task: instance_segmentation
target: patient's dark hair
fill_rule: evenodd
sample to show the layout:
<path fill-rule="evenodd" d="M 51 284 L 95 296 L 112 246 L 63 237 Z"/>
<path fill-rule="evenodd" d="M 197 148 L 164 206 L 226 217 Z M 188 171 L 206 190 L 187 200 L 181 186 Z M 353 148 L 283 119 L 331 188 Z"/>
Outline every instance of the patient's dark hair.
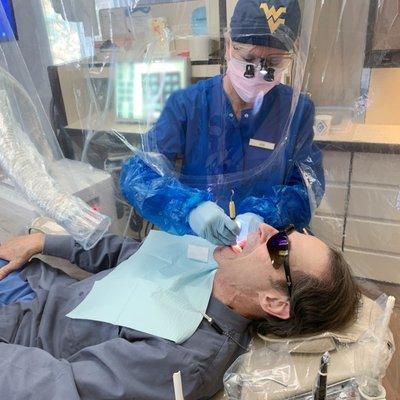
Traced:
<path fill-rule="evenodd" d="M 356 319 L 361 297 L 360 290 L 351 273 L 350 269 L 341 252 L 330 248 L 329 263 L 329 273 L 321 279 L 307 273 L 296 271 L 292 272 L 293 288 L 291 302 L 290 319 L 284 320 L 271 316 L 257 322 L 258 333 L 266 334 L 273 334 L 283 337 L 315 333 L 340 329 L 348 325 Z M 287 292 L 285 281 L 276 283 L 277 289 Z"/>

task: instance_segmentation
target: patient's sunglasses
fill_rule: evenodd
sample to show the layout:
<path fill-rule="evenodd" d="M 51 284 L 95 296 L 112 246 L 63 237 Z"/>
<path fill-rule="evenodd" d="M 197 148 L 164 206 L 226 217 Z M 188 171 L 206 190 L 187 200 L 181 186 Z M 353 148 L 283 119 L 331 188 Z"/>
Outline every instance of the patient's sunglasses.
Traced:
<path fill-rule="evenodd" d="M 266 245 L 274 268 L 279 269 L 283 265 L 286 279 L 286 283 L 288 290 L 290 299 L 292 295 L 292 282 L 290 269 L 289 264 L 289 250 L 290 244 L 288 236 L 296 229 L 291 225 L 272 236 L 267 242 Z"/>

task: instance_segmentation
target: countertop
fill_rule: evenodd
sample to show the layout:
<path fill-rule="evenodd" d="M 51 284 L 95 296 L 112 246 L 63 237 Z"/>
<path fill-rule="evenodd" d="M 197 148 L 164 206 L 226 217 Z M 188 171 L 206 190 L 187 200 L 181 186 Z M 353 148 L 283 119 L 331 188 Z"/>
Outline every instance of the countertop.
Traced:
<path fill-rule="evenodd" d="M 321 149 L 341 151 L 352 151 L 367 152 L 400 153 L 400 125 L 377 125 L 353 124 L 344 131 L 332 131 L 323 135 L 315 135 L 314 139 L 316 143 Z M 95 118 L 87 118 L 64 127 L 68 130 L 73 131 L 85 131 L 89 130 L 98 131 L 117 131 L 126 134 L 132 134 L 140 136 L 148 130 L 148 126 L 138 124 L 120 123 L 116 122 L 108 114 Z"/>
<path fill-rule="evenodd" d="M 377 152 L 391 152 L 400 153 L 400 125 L 377 125 L 355 124 L 345 131 L 330 131 L 329 133 L 322 135 L 315 135 L 315 141 L 320 148 L 325 149 L 343 151 Z"/>
<path fill-rule="evenodd" d="M 141 124 L 118 122 L 115 121 L 114 117 L 106 113 L 100 116 L 94 115 L 69 124 L 64 128 L 70 131 L 86 131 L 105 132 L 109 132 L 116 131 L 125 134 L 143 135 L 150 128 L 145 123 Z"/>

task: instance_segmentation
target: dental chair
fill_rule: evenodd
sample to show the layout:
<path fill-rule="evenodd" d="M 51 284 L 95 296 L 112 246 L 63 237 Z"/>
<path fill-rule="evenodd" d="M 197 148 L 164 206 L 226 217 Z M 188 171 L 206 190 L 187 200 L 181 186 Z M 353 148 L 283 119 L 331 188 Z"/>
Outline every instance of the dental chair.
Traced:
<path fill-rule="evenodd" d="M 376 302 L 363 295 L 362 302 L 357 321 L 347 328 L 336 332 L 327 332 L 312 336 L 281 338 L 271 335 L 266 336 L 258 335 L 254 339 L 249 352 L 236 362 L 228 371 L 224 379 L 224 387 L 238 385 L 235 396 L 228 397 L 223 391 L 214 396 L 212 400 L 257 400 L 266 399 L 270 400 L 299 399 L 305 394 L 312 392 L 316 382 L 322 354 L 329 350 L 330 360 L 328 372 L 328 386 L 344 387 L 354 383 L 354 378 L 361 376 L 368 376 L 376 363 L 376 338 L 374 332 L 382 317 L 383 311 Z M 385 335 L 386 339 L 386 347 L 381 352 L 381 357 L 386 357 L 383 363 L 387 368 L 394 351 L 394 344 L 391 332 L 387 331 Z M 285 387 L 279 381 L 280 372 L 283 377 L 287 372 L 296 376 L 296 384 Z M 281 352 L 284 356 L 276 357 L 277 352 Z M 253 382 L 251 376 L 255 378 Z"/>
<path fill-rule="evenodd" d="M 246 385 L 240 388 L 240 394 L 233 399 L 238 400 L 280 400 L 292 398 L 311 392 L 315 384 L 322 354 L 329 350 L 331 360 L 329 366 L 328 385 L 350 382 L 355 377 L 369 373 L 365 370 L 371 367 L 376 353 L 371 335 L 382 317 L 382 308 L 374 301 L 364 295 L 357 320 L 354 324 L 340 331 L 322 333 L 317 335 L 287 338 L 281 338 L 271 335 L 258 335 L 254 337 L 250 350 L 244 357 L 246 374 L 251 376 L 252 371 L 257 374 L 268 369 L 268 362 L 273 363 L 272 369 L 276 371 L 295 371 L 296 379 L 296 384 L 289 387 L 282 386 L 279 382 L 266 378 L 264 384 Z M 76 279 L 83 279 L 90 274 L 65 260 L 52 257 L 39 255 L 38 258 L 50 265 L 63 271 Z M 52 234 L 68 234 L 50 218 L 40 217 L 32 223 L 28 233 L 40 232 Z M 388 357 L 387 366 L 394 351 L 394 342 L 390 331 L 387 332 L 386 348 L 382 357 Z M 231 377 L 237 380 L 244 368 L 236 361 L 235 370 Z M 213 400 L 232 400 L 222 390 L 211 399 Z M 278 362 L 270 356 L 277 352 L 286 352 L 287 357 L 281 357 Z M 231 372 L 232 366 L 225 377 L 225 385 L 230 384 L 227 375 Z M 253 357 L 256 352 L 266 357 Z"/>

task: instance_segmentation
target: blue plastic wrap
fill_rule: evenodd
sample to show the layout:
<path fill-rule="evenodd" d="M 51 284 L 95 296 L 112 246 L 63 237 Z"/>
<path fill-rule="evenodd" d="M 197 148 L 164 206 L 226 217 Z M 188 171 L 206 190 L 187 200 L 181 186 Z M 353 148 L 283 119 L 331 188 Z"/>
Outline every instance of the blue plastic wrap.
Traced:
<path fill-rule="evenodd" d="M 291 224 L 295 225 L 296 229 L 302 229 L 308 226 L 311 217 L 311 213 L 307 191 L 302 185 L 292 186 L 284 186 L 283 185 L 273 187 L 272 194 L 261 198 L 252 196 L 244 199 L 238 208 L 239 213 L 251 212 L 260 215 L 266 223 L 279 229 Z"/>
<path fill-rule="evenodd" d="M 300 96 L 290 129 L 290 135 L 285 138 L 285 124 L 290 112 L 293 90 L 280 84 L 265 97 L 262 108 L 266 113 L 249 115 L 244 112 L 240 123 L 231 120 L 232 107 L 222 91 L 222 77 L 215 77 L 173 94 L 155 125 L 144 138 L 146 152 L 142 153 L 146 160 L 147 167 L 138 168 L 135 162 L 126 164 L 124 176 L 129 172 L 129 183 L 124 177 L 121 181 L 124 193 L 131 193 L 127 199 L 142 216 L 170 232 L 188 233 L 187 221 L 189 212 L 197 202 L 199 190 L 212 193 L 210 197 L 227 212 L 232 189 L 235 193 L 234 199 L 239 213 L 252 212 L 263 217 L 265 222 L 279 228 L 293 223 L 299 230 L 307 226 L 315 209 L 319 204 L 324 194 L 325 184 L 321 152 L 313 143 L 314 106 L 306 96 Z M 194 193 L 196 197 L 186 207 L 172 208 L 182 194 L 186 200 Z M 174 169 L 172 163 L 179 155 L 184 157 L 180 174 L 170 172 Z M 274 151 L 258 147 L 257 143 L 274 143 Z M 163 221 L 160 225 L 159 209 L 168 209 L 163 215 Z M 248 135 L 254 135 L 260 140 L 253 145 Z M 153 190 L 143 190 L 143 180 Z M 221 114 L 226 120 L 221 122 Z M 157 151 L 159 156 L 153 156 Z"/>
<path fill-rule="evenodd" d="M 188 187 L 180 183 L 178 179 L 173 175 L 161 175 L 151 167 L 137 154 L 124 165 L 121 175 L 121 188 L 124 195 L 133 207 L 140 211 L 143 217 L 148 219 L 162 229 L 170 233 L 181 235 L 192 233 L 188 221 L 189 212 L 202 202 L 213 199 L 209 192 Z"/>

